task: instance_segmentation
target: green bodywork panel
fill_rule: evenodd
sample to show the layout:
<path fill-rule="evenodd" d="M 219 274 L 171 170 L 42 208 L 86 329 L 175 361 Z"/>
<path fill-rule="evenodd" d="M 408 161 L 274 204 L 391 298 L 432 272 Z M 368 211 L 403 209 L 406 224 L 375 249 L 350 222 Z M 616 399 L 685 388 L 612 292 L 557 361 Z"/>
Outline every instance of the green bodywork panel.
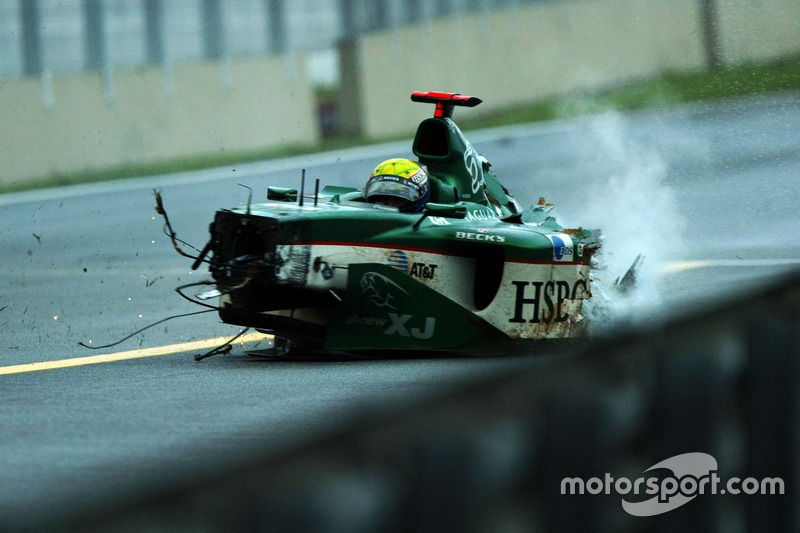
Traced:
<path fill-rule="evenodd" d="M 336 316 L 328 327 L 325 343 L 325 349 L 351 350 L 364 349 L 397 350 L 474 350 L 505 337 L 502 332 L 456 303 L 395 268 L 384 264 L 365 263 L 350 265 L 344 300 L 338 308 Z"/>
<path fill-rule="evenodd" d="M 459 202 L 452 205 L 452 209 L 460 208 L 466 213 L 462 219 L 416 213 L 403 213 L 364 202 L 356 202 L 346 205 L 329 202 L 314 208 L 300 208 L 293 204 L 257 204 L 250 206 L 251 216 L 272 218 L 278 222 L 277 242 L 313 244 L 326 243 L 380 246 L 431 251 L 456 255 L 473 255 L 476 247 L 497 246 L 502 247 L 507 260 L 532 261 L 549 261 L 553 259 L 553 246 L 546 234 L 562 229 L 549 217 L 540 225 L 517 224 L 501 221 L 489 208 L 469 202 Z M 245 207 L 230 210 L 236 213 L 245 213 Z"/>
<path fill-rule="evenodd" d="M 431 202 L 450 203 L 458 201 L 469 201 L 485 206 L 495 206 L 501 211 L 500 216 L 507 216 L 519 210 L 491 169 L 491 164 L 476 151 L 457 126 L 450 118 L 433 118 L 423 120 L 417 131 L 413 145 L 413 152 L 427 168 L 432 183 Z"/>

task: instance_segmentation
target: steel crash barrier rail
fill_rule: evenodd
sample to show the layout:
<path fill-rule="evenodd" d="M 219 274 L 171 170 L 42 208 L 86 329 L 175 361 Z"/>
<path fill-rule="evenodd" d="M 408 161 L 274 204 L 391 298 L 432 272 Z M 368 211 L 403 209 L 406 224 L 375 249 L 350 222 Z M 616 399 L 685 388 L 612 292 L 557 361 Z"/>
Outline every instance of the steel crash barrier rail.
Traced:
<path fill-rule="evenodd" d="M 517 530 L 522 531 L 704 531 L 719 530 L 790 531 L 797 529 L 798 374 L 800 297 L 800 271 L 694 317 L 649 326 L 552 357 L 528 358 L 524 371 L 490 377 L 382 420 L 366 420 L 285 453 L 254 459 L 244 468 L 217 474 L 168 493 L 158 493 L 102 515 L 88 513 L 71 525 L 76 529 L 212 530 L 375 531 L 398 530 L 477 531 Z"/>

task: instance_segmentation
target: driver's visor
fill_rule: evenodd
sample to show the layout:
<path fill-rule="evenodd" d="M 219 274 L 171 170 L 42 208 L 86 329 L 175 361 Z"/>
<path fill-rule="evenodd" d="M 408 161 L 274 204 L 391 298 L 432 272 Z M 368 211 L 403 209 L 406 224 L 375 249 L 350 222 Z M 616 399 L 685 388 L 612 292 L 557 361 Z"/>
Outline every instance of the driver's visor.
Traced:
<path fill-rule="evenodd" d="M 388 175 L 372 176 L 367 183 L 364 194 L 367 199 L 380 195 L 400 197 L 411 202 L 417 201 L 421 195 L 420 189 L 418 185 L 405 178 Z"/>

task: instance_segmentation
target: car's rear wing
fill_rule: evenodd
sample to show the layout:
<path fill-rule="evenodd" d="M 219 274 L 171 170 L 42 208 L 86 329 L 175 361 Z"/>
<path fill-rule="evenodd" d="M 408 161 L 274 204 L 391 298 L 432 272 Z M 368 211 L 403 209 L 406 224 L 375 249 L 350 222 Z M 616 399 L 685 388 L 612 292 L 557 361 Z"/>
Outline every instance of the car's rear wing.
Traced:
<path fill-rule="evenodd" d="M 479 98 L 452 93 L 430 91 L 426 92 L 416 91 L 411 94 L 411 100 L 415 102 L 428 103 L 432 103 L 436 104 L 436 109 L 433 117 L 442 118 L 452 118 L 453 110 L 454 106 L 475 107 L 483 101 Z"/>

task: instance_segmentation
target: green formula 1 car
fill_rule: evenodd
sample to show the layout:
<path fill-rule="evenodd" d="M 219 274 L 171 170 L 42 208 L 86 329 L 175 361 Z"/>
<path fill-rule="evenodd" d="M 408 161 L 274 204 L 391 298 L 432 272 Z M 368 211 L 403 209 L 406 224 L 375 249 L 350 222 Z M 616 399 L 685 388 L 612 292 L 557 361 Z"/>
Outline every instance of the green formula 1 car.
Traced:
<path fill-rule="evenodd" d="M 269 187 L 266 202 L 218 211 L 210 228 L 210 241 L 194 264 L 208 263 L 214 287 L 197 296 L 200 302 L 218 301 L 219 317 L 227 323 L 255 328 L 275 335 L 278 348 L 345 351 L 454 351 L 480 354 L 501 352 L 509 341 L 584 337 L 587 325 L 580 308 L 591 295 L 590 261 L 598 246 L 598 231 L 563 229 L 550 215 L 553 206 L 543 201 L 523 210 L 451 119 L 455 106 L 476 107 L 480 99 L 451 93 L 414 92 L 412 101 L 436 104 L 434 116 L 420 122 L 412 147 L 418 160 L 390 173 L 377 172 L 364 189 L 328 185 L 308 196 L 301 190 Z M 382 199 L 393 193 L 407 204 L 402 208 Z"/>

